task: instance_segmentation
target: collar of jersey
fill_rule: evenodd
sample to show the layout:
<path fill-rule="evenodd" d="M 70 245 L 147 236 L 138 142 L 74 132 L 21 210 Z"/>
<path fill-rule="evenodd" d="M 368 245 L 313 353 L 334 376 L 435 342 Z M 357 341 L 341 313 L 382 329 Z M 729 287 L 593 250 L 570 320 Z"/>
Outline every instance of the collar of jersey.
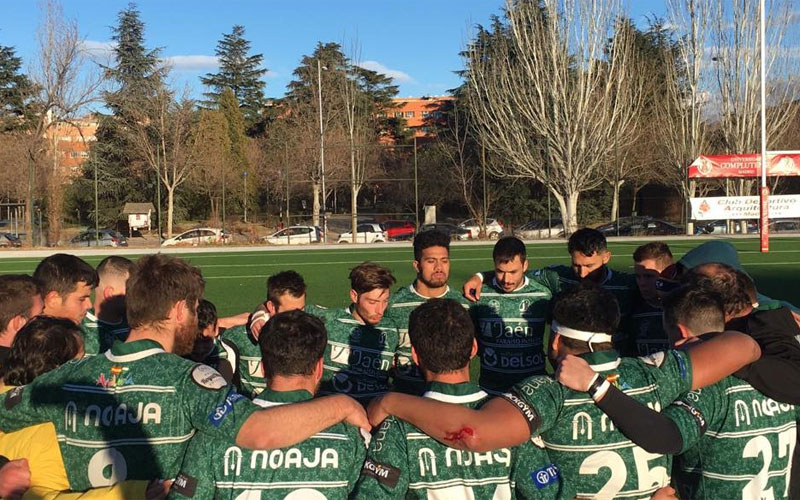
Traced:
<path fill-rule="evenodd" d="M 265 407 L 281 405 L 291 403 L 306 401 L 312 399 L 313 395 L 309 392 L 305 390 L 279 391 L 275 391 L 267 388 L 252 401 L 260 406 Z"/>
<path fill-rule="evenodd" d="M 481 390 L 479 386 L 470 382 L 460 383 L 455 384 L 439 382 L 431 382 L 428 386 L 426 391 L 423 395 L 423 397 L 447 403 L 462 404 L 470 403 L 479 401 L 488 397 L 487 393 Z"/>
<path fill-rule="evenodd" d="M 111 348 L 105 354 L 108 360 L 115 362 L 129 362 L 138 360 L 153 355 L 166 352 L 160 344 L 152 339 L 144 339 L 130 342 L 115 341 Z"/>
<path fill-rule="evenodd" d="M 94 313 L 94 309 L 92 308 L 88 310 L 83 322 L 94 322 L 98 324 L 102 323 L 103 324 L 111 326 L 120 326 L 124 323 L 124 318 L 115 323 L 111 323 L 100 319 Z"/>
<path fill-rule="evenodd" d="M 497 289 L 504 293 L 509 293 L 509 294 L 517 292 L 522 289 L 529 285 L 529 278 L 526 276 L 524 276 L 524 279 L 521 285 L 516 289 L 510 292 L 505 292 L 502 286 L 500 286 L 495 277 L 492 280 L 492 286 Z"/>
<path fill-rule="evenodd" d="M 415 289 L 414 284 L 413 282 L 408 288 L 411 293 L 425 300 L 427 300 L 431 298 L 443 298 L 447 296 L 450 292 L 450 289 L 448 284 L 446 287 L 445 292 L 435 297 L 427 297 L 422 295 Z"/>
<path fill-rule="evenodd" d="M 608 351 L 600 351 L 584 353 L 579 356 L 587 361 L 593 370 L 599 372 L 615 370 L 619 365 L 621 361 L 618 353 L 614 350 Z"/>

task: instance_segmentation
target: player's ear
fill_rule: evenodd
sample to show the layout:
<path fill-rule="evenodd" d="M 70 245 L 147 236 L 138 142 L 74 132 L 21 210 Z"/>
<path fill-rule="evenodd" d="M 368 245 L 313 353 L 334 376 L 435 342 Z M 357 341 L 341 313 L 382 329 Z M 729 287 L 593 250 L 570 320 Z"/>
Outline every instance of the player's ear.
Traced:
<path fill-rule="evenodd" d="M 180 300 L 176 302 L 172 309 L 170 316 L 174 316 L 179 323 L 182 322 L 184 318 L 187 314 L 187 304 L 185 298 L 184 300 Z"/>
<path fill-rule="evenodd" d="M 609 263 L 611 257 L 611 253 L 610 250 L 607 250 L 604 254 L 602 258 L 604 266 L 605 265 Z"/>
<path fill-rule="evenodd" d="M 680 330 L 681 338 L 683 339 L 687 339 L 691 337 L 692 336 L 690 331 L 689 330 L 685 325 L 678 323 L 677 325 L 679 332 Z"/>
<path fill-rule="evenodd" d="M 102 291 L 102 295 L 104 300 L 107 300 L 115 295 L 114 290 L 115 292 L 114 287 L 110 286 L 105 286 Z"/>
<path fill-rule="evenodd" d="M 49 310 L 56 309 L 60 308 L 63 301 L 59 293 L 55 290 L 51 290 L 45 295 L 44 300 L 44 307 Z M 52 314 L 51 310 L 48 314 Z"/>
<path fill-rule="evenodd" d="M 412 265 L 415 271 L 415 272 L 419 273 L 420 272 L 419 263 L 417 260 L 413 260 L 415 261 L 412 261 Z"/>
<path fill-rule="evenodd" d="M 414 363 L 418 366 L 420 365 L 419 361 L 418 356 L 415 349 L 412 344 L 411 350 L 412 358 L 412 359 Z"/>
<path fill-rule="evenodd" d="M 551 340 L 551 348 L 552 352 L 558 354 L 560 350 L 560 341 L 561 337 L 559 333 L 557 332 L 551 332 L 552 337 Z"/>
<path fill-rule="evenodd" d="M 527 257 L 523 264 L 523 273 L 525 273 L 528 269 L 529 263 L 529 259 L 528 261 Z"/>
<path fill-rule="evenodd" d="M 24 327 L 29 320 L 21 315 L 16 315 L 9 321 L 8 325 L 8 329 L 10 333 L 14 334 Z"/>
<path fill-rule="evenodd" d="M 274 316 L 277 313 L 277 309 L 275 305 L 271 300 L 266 300 L 265 305 L 266 309 L 270 317 Z"/>
<path fill-rule="evenodd" d="M 352 303 L 356 303 L 358 300 L 358 294 L 355 290 L 351 289 L 350 290 L 350 298 Z"/>
<path fill-rule="evenodd" d="M 324 361 L 324 358 L 320 358 L 317 362 L 314 368 L 314 372 L 313 373 L 315 382 L 319 382 L 322 378 L 324 371 L 323 365 Z"/>
<path fill-rule="evenodd" d="M 478 347 L 477 340 L 475 339 L 473 339 L 473 343 L 470 355 L 470 359 L 473 359 L 476 355 L 478 351 Z"/>

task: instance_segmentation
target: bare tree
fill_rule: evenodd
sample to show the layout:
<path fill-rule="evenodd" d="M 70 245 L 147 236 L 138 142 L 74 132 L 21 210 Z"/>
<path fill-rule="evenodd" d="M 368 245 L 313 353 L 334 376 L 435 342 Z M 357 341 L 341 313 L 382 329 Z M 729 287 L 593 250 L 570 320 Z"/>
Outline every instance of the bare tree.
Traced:
<path fill-rule="evenodd" d="M 48 202 L 49 238 L 52 243 L 59 239 L 63 205 L 63 197 L 66 175 L 59 164 L 58 137 L 54 136 L 48 142 L 45 137 L 54 127 L 66 125 L 81 130 L 75 122 L 76 117 L 99 98 L 98 90 L 103 81 L 103 75 L 98 71 L 84 71 L 87 59 L 76 21 L 65 18 L 60 4 L 54 0 L 49 0 L 40 4 L 42 16 L 37 35 L 37 51 L 31 73 L 32 79 L 40 90 L 35 104 L 37 109 L 29 129 L 30 133 L 25 136 L 28 173 L 28 186 L 26 200 L 28 243 L 32 244 L 33 237 L 36 164 L 44 161 L 43 153 L 49 152 L 51 168 L 44 169 L 47 188 Z"/>
<path fill-rule="evenodd" d="M 507 1 L 505 15 L 508 23 L 496 26 L 494 33 L 483 32 L 467 49 L 467 76 L 476 129 L 488 149 L 502 158 L 492 170 L 496 176 L 532 178 L 542 182 L 551 190 L 559 205 L 566 230 L 571 233 L 577 226 L 577 207 L 580 194 L 602 183 L 606 162 L 616 144 L 628 140 L 641 94 L 641 90 L 629 85 L 633 67 L 632 37 L 625 29 L 615 33 L 615 17 L 619 12 L 619 1 L 613 0 L 600 2 L 589 0 L 545 0 L 540 3 Z"/>

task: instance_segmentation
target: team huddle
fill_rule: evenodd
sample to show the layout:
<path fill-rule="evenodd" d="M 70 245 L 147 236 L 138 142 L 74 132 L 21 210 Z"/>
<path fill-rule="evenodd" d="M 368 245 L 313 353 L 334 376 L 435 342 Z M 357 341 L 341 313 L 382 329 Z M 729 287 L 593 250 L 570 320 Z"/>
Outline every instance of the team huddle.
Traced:
<path fill-rule="evenodd" d="M 795 460 L 800 381 L 800 312 L 794 305 L 761 295 L 729 242 L 710 241 L 692 249 L 677 262 L 665 242 L 644 243 L 633 254 L 633 275 L 611 270 L 605 237 L 594 229 L 580 229 L 568 239 L 571 266 L 534 267 L 521 240 L 508 236 L 497 241 L 492 253 L 494 269 L 477 273 L 459 289 L 450 288 L 450 237 L 434 230 L 417 234 L 413 244 L 414 282 L 398 286 L 389 268 L 367 261 L 350 270 L 349 307 L 333 309 L 306 303 L 306 283 L 296 271 L 284 270 L 269 277 L 264 302 L 237 316 L 219 317 L 214 304 L 205 298 L 201 270 L 176 257 L 156 253 L 137 260 L 109 256 L 95 268 L 74 255 L 56 254 L 42 260 L 32 275 L 0 275 L 0 497 L 5 498 L 56 499 L 433 499 L 535 499 L 612 498 L 751 499 L 800 498 L 800 461 Z M 471 381 L 470 368 L 477 364 L 479 376 Z"/>

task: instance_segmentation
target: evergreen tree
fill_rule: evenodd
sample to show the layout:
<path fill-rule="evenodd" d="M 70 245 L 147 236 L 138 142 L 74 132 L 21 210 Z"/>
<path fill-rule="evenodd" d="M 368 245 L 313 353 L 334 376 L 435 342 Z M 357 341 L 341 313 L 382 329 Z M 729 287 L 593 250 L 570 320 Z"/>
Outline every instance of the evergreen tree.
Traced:
<path fill-rule="evenodd" d="M 23 127 L 26 121 L 25 119 L 32 111 L 29 105 L 36 92 L 36 87 L 25 74 L 20 73 L 22 63 L 21 58 L 17 57 L 13 47 L 0 45 L 0 132 L 17 129 Z"/>
<path fill-rule="evenodd" d="M 218 108 L 227 123 L 227 129 L 229 140 L 228 168 L 223 169 L 223 176 L 227 177 L 224 183 L 226 195 L 230 201 L 243 202 L 242 191 L 239 187 L 242 183 L 244 172 L 250 172 L 250 167 L 246 151 L 248 138 L 245 133 L 244 119 L 237 102 L 235 95 L 231 89 L 226 88 L 221 92 L 218 103 Z"/>
<path fill-rule="evenodd" d="M 265 99 L 263 90 L 265 85 L 261 79 L 266 73 L 268 69 L 262 67 L 263 55 L 259 54 L 248 55 L 251 47 L 250 41 L 244 38 L 245 28 L 240 25 L 234 25 L 231 33 L 223 35 L 223 39 L 218 42 L 215 52 L 219 59 L 219 72 L 207 74 L 201 78 L 202 83 L 211 89 L 204 94 L 208 100 L 203 104 L 210 108 L 218 103 L 224 90 L 228 88 L 232 90 L 243 116 L 246 129 L 250 130 L 262 121 L 261 113 L 265 103 Z"/>

